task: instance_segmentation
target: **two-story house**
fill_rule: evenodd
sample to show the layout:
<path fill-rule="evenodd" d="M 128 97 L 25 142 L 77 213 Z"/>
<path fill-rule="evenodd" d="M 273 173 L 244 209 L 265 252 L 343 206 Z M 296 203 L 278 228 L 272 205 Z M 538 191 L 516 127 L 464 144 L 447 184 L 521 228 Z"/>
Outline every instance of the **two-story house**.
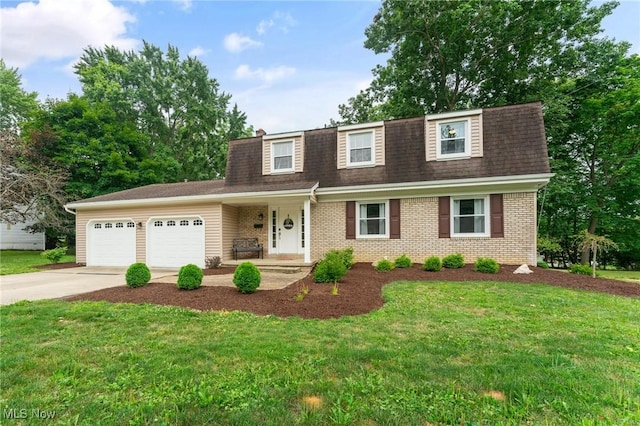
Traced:
<path fill-rule="evenodd" d="M 128 265 L 137 261 L 156 267 L 177 267 L 191 262 L 203 266 L 206 256 L 220 256 L 224 262 L 231 259 L 233 238 L 256 237 L 263 245 L 267 259 L 296 259 L 311 264 L 332 248 L 354 247 L 356 261 L 372 261 L 387 257 L 391 260 L 404 253 L 419 263 L 429 256 L 462 253 L 469 263 L 479 257 L 491 257 L 504 264 L 536 263 L 536 192 L 550 180 L 550 174 L 541 104 L 528 104 L 464 111 L 346 126 L 275 134 L 263 134 L 230 142 L 225 180 L 151 185 L 74 202 L 65 206 L 76 213 L 77 261 L 89 265 Z"/>

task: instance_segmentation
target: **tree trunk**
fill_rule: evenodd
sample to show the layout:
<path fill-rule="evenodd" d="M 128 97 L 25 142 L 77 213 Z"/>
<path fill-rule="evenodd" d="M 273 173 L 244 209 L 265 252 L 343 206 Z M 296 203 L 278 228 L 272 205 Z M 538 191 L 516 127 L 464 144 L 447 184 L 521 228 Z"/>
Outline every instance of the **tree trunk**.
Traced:
<path fill-rule="evenodd" d="M 596 273 L 597 255 L 597 245 L 595 244 L 592 245 L 593 252 L 592 278 L 594 278 L 596 277 Z"/>
<path fill-rule="evenodd" d="M 589 222 L 588 231 L 591 234 L 595 234 L 598 222 L 598 217 L 595 213 L 593 214 L 592 214 Z M 581 255 L 581 263 L 586 264 L 590 263 L 589 262 L 590 249 L 587 245 L 587 247 L 583 248 Z"/>

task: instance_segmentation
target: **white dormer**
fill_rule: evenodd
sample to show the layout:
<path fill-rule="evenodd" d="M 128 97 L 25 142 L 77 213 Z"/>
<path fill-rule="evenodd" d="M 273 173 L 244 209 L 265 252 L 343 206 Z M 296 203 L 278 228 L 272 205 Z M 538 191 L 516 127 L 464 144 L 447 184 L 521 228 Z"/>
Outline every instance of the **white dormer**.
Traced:
<path fill-rule="evenodd" d="M 337 169 L 365 167 L 373 167 L 385 164 L 384 127 L 384 121 L 379 122 L 358 124 L 338 127 L 337 148 Z"/>
<path fill-rule="evenodd" d="M 292 132 L 290 133 L 285 133 L 262 136 L 263 161 L 262 170 L 262 174 L 267 175 L 293 173 L 303 171 L 304 155 L 304 132 Z"/>
<path fill-rule="evenodd" d="M 427 115 L 425 121 L 425 141 L 426 161 L 441 161 L 465 159 L 476 157 L 482 157 L 483 153 L 482 128 L 482 109 Z"/>

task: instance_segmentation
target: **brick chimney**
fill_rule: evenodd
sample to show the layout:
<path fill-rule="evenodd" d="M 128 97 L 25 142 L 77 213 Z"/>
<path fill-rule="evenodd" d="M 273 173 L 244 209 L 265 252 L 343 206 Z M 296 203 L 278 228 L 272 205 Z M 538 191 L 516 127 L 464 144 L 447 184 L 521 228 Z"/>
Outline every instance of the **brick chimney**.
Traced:
<path fill-rule="evenodd" d="M 265 131 L 261 128 L 257 130 L 256 131 L 256 135 L 257 137 L 266 135 L 267 134 L 266 131 Z"/>

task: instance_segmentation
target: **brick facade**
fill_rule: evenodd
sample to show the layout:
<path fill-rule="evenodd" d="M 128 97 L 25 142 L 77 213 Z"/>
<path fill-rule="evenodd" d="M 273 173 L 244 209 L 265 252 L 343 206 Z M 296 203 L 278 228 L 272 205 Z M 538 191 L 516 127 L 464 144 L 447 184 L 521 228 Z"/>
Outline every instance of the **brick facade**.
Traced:
<path fill-rule="evenodd" d="M 397 240 L 387 239 L 346 239 L 345 202 L 319 202 L 311 207 L 311 258 L 320 259 L 329 249 L 352 247 L 357 261 L 375 261 L 386 257 L 392 260 L 405 253 L 415 262 L 423 262 L 425 258 L 434 255 L 441 257 L 454 253 L 462 253 L 466 262 L 473 262 L 479 257 L 490 257 L 503 264 L 525 264 L 536 265 L 536 192 L 522 192 L 504 194 L 504 238 L 438 238 L 438 197 L 411 198 L 401 199 L 401 238 Z"/>

